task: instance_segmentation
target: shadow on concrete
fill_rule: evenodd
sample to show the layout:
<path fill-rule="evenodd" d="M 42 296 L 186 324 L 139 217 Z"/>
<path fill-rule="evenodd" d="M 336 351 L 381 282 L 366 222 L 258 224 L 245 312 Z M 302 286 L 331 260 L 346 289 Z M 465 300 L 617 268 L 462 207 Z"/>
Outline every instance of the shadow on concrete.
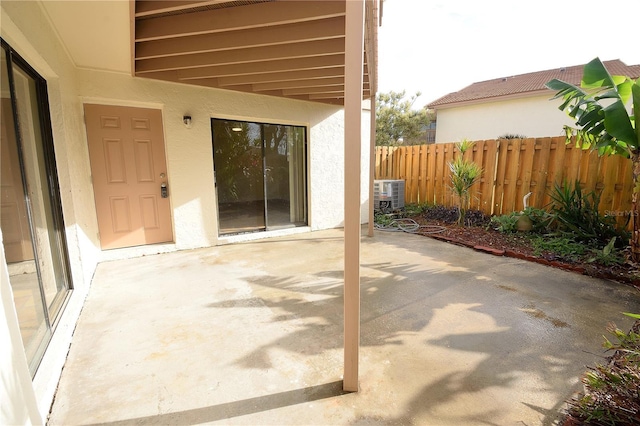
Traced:
<path fill-rule="evenodd" d="M 585 337 L 576 334 L 571 324 L 581 323 L 580 315 L 571 316 L 562 312 L 563 301 L 571 300 L 571 291 L 554 291 L 547 286 L 558 286 L 557 278 L 546 284 L 536 272 L 531 278 L 536 287 L 526 287 L 530 281 L 509 273 L 497 280 L 469 264 L 452 264 L 441 252 L 426 257 L 422 252 L 423 260 L 437 263 L 436 267 L 418 263 L 374 262 L 362 264 L 361 291 L 361 347 L 405 345 L 405 338 L 422 332 L 431 322 L 435 313 L 457 304 L 469 305 L 467 312 L 476 313 L 500 331 L 449 334 L 424 341 L 425 348 L 436 346 L 448 350 L 468 352 L 485 358 L 475 366 L 442 376 L 436 375 L 404 405 L 405 416 L 376 417 L 377 421 L 393 424 L 412 424 L 420 413 L 428 415 L 437 407 L 451 404 L 462 395 L 474 395 L 500 388 L 513 390 L 513 401 L 539 413 L 540 425 L 551 425 L 558 421 L 560 409 L 579 385 L 576 379 L 584 370 L 584 364 L 575 361 L 584 358 Z M 328 350 L 342 348 L 342 271 L 328 269 L 303 277 L 284 274 L 242 277 L 255 288 L 252 301 L 212 303 L 208 307 L 223 308 L 237 306 L 266 307 L 280 314 L 273 317 L 273 321 L 299 321 L 299 327 L 287 335 L 254 349 L 252 353 L 235 361 L 244 368 L 274 368 L 269 352 L 278 349 L 309 355 L 316 355 Z M 452 413 L 450 418 L 463 424 L 477 422 L 493 426 L 501 411 L 500 407 L 480 407 L 474 414 Z M 545 392 L 551 391 L 557 395 L 551 408 L 539 407 L 531 396 L 537 390 Z M 485 263 L 492 263 L 495 268 L 525 268 L 521 263 L 484 255 Z M 522 377 L 534 374 L 536 381 L 524 390 Z M 269 290 L 261 293 L 260 286 Z"/>
<path fill-rule="evenodd" d="M 284 407 L 340 396 L 349 393 L 342 390 L 342 380 L 288 391 L 234 401 L 207 407 L 137 418 L 125 419 L 117 421 L 91 424 L 87 426 L 109 426 L 142 425 L 189 425 L 205 423 L 257 413 Z"/>
<path fill-rule="evenodd" d="M 277 276 L 265 275 L 242 278 L 254 287 L 254 293 L 252 298 L 226 300 L 207 304 L 212 308 L 268 308 L 278 314 L 273 316 L 272 321 L 284 322 L 298 320 L 296 330 L 283 337 L 273 340 L 267 345 L 258 346 L 249 354 L 237 360 L 237 364 L 247 368 L 267 369 L 275 367 L 270 360 L 269 353 L 272 349 L 283 349 L 306 355 L 317 355 L 328 350 L 343 348 L 342 332 L 343 322 L 343 292 L 342 283 L 343 271 L 330 270 L 313 273 L 313 278 L 281 275 Z M 415 264 L 370 263 L 362 266 L 375 271 L 376 275 L 385 274 L 385 279 L 361 276 L 361 346 L 401 345 L 403 336 L 417 332 L 427 325 L 431 317 L 432 309 L 425 309 L 429 297 L 447 288 L 447 282 L 431 283 L 426 287 L 422 281 L 409 278 L 418 270 L 426 277 L 438 273 Z M 260 291 L 261 286 L 268 291 Z"/>
<path fill-rule="evenodd" d="M 139 424 L 189 424 L 220 421 L 257 413 L 288 424 L 297 420 L 268 411 L 297 404 L 308 420 L 328 412 L 335 413 L 341 424 L 554 424 L 565 400 L 580 386 L 578 378 L 592 361 L 600 339 L 607 321 L 620 319 L 620 311 L 640 311 L 640 300 L 626 287 L 582 277 L 512 259 L 496 257 L 410 235 L 386 235 L 364 243 L 361 270 L 361 335 L 363 383 L 360 393 L 308 407 L 299 404 L 343 395 L 341 386 L 339 357 L 343 344 L 343 277 L 341 251 L 336 238 L 268 240 L 172 255 L 156 259 L 139 259 L 131 273 L 117 277 L 118 307 L 125 294 L 131 307 L 133 300 L 144 301 L 137 309 L 157 299 L 155 314 L 161 315 L 181 301 L 194 309 L 203 308 L 202 323 L 229 331 L 221 334 L 233 349 L 217 366 L 222 373 L 227 366 L 241 367 L 246 376 L 270 377 L 268 371 L 287 372 L 296 368 L 295 379 L 325 384 L 276 393 L 244 386 L 233 396 L 219 392 L 217 403 L 202 398 L 197 409 L 174 406 L 175 412 L 141 417 L 131 414 L 129 419 L 95 424 L 112 425 Z M 151 297 L 140 289 L 139 300 L 129 294 L 142 286 L 118 285 L 123 281 L 134 283 L 151 274 L 167 282 L 171 292 Z M 197 260 L 189 262 L 201 283 L 194 299 L 176 298 L 176 288 L 189 295 L 190 283 L 184 283 L 182 268 L 188 256 Z M 216 348 L 200 345 L 177 347 L 192 355 Z M 228 269 L 229 291 L 216 275 L 219 267 Z M 184 336 L 207 332 L 187 323 Z M 121 329 L 128 329 L 129 308 L 123 309 Z M 251 337 L 232 346 L 245 327 Z M 204 322 L 209 314 L 224 319 L 218 323 Z M 151 392 L 139 398 L 153 401 L 157 397 Z M 78 388 L 77 381 L 69 380 L 68 389 Z M 195 399 L 182 395 L 187 404 L 196 404 Z M 111 413 L 111 418 L 124 418 L 128 415 Z M 145 335 L 140 342 L 154 342 Z M 188 391 L 202 392 L 191 386 Z"/>

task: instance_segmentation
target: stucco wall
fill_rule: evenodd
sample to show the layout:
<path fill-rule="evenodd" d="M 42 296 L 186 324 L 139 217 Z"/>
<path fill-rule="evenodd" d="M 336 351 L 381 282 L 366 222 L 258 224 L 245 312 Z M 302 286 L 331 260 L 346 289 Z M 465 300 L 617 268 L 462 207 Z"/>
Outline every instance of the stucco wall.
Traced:
<path fill-rule="evenodd" d="M 573 124 L 566 114 L 558 109 L 559 101 L 549 101 L 553 94 L 550 90 L 548 95 L 463 106 L 452 108 L 437 109 L 436 143 L 456 142 L 465 138 L 469 140 L 480 140 L 495 139 L 506 133 L 521 134 L 527 137 L 550 137 L 563 135 L 563 126 Z"/>
<path fill-rule="evenodd" d="M 34 379 L 31 392 L 35 394 L 42 418 L 45 418 L 56 388 L 57 380 L 64 364 L 70 340 L 100 254 L 96 241 L 95 231 L 97 227 L 93 204 L 86 201 L 91 191 L 91 183 L 85 178 L 88 174 L 88 164 L 78 160 L 78 153 L 83 151 L 85 146 L 76 81 L 75 67 L 50 26 L 38 3 L 34 2 L 14 2 L 2 1 L 0 11 L 2 22 L 0 29 L 2 38 L 40 74 L 47 80 L 53 137 L 65 222 L 65 226 L 74 290 L 65 310 L 57 325 L 56 331 Z M 0 366 L 0 373 L 9 380 L 18 380 L 22 377 L 31 377 L 28 368 L 17 362 L 12 367 Z M 14 342 L 8 341 L 3 334 L 0 339 L 1 347 L 15 347 Z M 0 321 L 6 318 L 6 324 L 15 328 L 14 332 L 20 333 L 19 328 L 10 321 L 10 317 L 0 317 Z M 3 293 L 10 289 L 9 281 L 4 279 L 1 283 Z M 3 257 L 1 265 L 6 266 Z"/>

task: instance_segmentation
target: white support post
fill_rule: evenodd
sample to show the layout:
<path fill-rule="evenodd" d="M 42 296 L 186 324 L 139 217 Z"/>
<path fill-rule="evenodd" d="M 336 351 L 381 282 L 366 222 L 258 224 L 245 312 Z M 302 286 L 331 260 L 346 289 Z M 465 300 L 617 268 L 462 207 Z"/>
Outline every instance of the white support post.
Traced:
<path fill-rule="evenodd" d="M 343 387 L 345 391 L 355 392 L 359 390 L 358 380 L 360 333 L 360 226 L 361 144 L 363 76 L 364 24 L 365 0 L 346 0 L 345 80 L 344 114 L 345 140 L 344 171 L 345 177 L 344 200 L 344 263 L 344 366 Z"/>

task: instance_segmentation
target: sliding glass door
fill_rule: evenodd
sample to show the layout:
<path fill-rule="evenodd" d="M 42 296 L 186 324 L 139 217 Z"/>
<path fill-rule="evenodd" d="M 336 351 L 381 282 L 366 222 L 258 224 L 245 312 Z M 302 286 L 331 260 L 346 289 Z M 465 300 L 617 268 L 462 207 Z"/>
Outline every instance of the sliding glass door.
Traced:
<path fill-rule="evenodd" d="M 66 246 L 55 164 L 46 92 L 46 82 L 2 41 L 1 75 L 0 132 L 1 159 L 0 188 L 1 204 L 0 219 L 5 255 L 23 342 L 32 375 L 35 372 L 52 333 L 53 327 L 62 309 L 70 284 Z"/>
<path fill-rule="evenodd" d="M 307 225 L 306 166 L 306 128 L 299 126 L 269 124 L 212 119 L 214 163 L 218 201 L 219 229 L 220 235 L 226 235 Z"/>

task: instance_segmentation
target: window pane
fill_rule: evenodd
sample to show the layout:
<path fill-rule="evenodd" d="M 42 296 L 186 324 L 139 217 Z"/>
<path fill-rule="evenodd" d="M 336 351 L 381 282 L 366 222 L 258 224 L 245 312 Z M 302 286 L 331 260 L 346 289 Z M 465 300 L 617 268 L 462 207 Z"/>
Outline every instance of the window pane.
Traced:
<path fill-rule="evenodd" d="M 306 132 L 305 127 L 212 119 L 212 127 L 216 184 L 218 200 L 219 232 L 222 235 L 307 225 L 306 162 Z"/>
<path fill-rule="evenodd" d="M 239 122 L 213 119 L 212 124 L 215 173 L 218 198 L 219 234 L 226 234 L 250 232 L 264 229 L 265 225 L 264 202 L 264 190 L 261 131 L 260 126 L 254 123 Z"/>
<path fill-rule="evenodd" d="M 267 208 L 267 229 L 298 226 L 306 224 L 306 199 L 304 141 L 304 129 L 299 127 L 280 125 L 264 125 Z"/>
<path fill-rule="evenodd" d="M 49 195 L 49 186 L 41 128 L 41 118 L 39 114 L 36 85 L 36 81 L 19 68 L 14 66 L 13 71 L 19 126 L 23 152 L 24 170 L 26 177 L 28 198 L 30 205 L 36 251 L 37 265 L 49 313 L 49 318 L 52 323 L 62 305 L 67 288 L 67 283 L 61 255 L 58 246 L 58 236 L 52 210 L 52 201 Z"/>

